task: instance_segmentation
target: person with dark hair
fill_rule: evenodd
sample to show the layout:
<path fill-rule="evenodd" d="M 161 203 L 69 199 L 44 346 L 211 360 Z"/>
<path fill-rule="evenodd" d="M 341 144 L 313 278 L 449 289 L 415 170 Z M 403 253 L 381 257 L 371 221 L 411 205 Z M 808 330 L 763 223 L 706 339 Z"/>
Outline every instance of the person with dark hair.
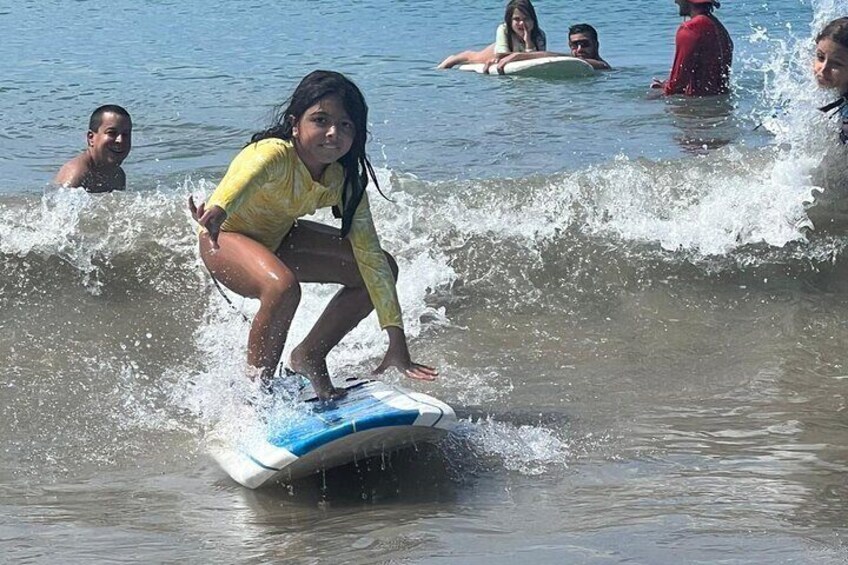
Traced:
<path fill-rule="evenodd" d="M 570 49 L 570 54 L 548 51 L 538 51 L 527 53 L 511 53 L 498 61 L 497 69 L 500 74 L 504 73 L 506 64 L 513 62 L 543 58 L 569 56 L 582 59 L 597 70 L 611 70 L 610 65 L 600 57 L 598 35 L 594 27 L 588 24 L 577 24 L 569 28 L 568 44 Z"/>
<path fill-rule="evenodd" d="M 254 135 L 230 164 L 229 169 L 207 202 L 197 205 L 189 198 L 190 213 L 202 228 L 199 237 L 200 256 L 213 277 L 235 293 L 259 300 L 260 304 L 249 333 L 247 359 L 264 390 L 269 391 L 301 293 L 301 283 L 329 283 L 342 285 L 304 340 L 291 351 L 288 370 L 307 377 L 321 400 L 343 397 L 345 390 L 333 387 L 326 363 L 328 352 L 374 309 L 389 338 L 388 350 L 375 374 L 395 366 L 409 378 L 431 380 L 439 374 L 434 368 L 411 361 L 396 290 L 397 265 L 392 256 L 382 250 L 371 216 L 366 187 L 371 179 L 380 190 L 365 149 L 368 107 L 358 87 L 343 75 L 329 71 L 314 71 L 301 80 L 286 106 L 279 109 L 271 127 Z M 329 206 L 342 221 L 339 229 L 299 218 Z"/>
<path fill-rule="evenodd" d="M 841 17 L 829 22 L 816 37 L 816 49 L 813 64 L 813 71 L 816 80 L 820 87 L 834 90 L 840 96 L 836 100 L 824 106 L 820 110 L 827 113 L 838 114 L 841 123 L 839 139 L 844 144 L 848 144 L 848 17 Z"/>
<path fill-rule="evenodd" d="M 664 81 L 654 79 L 651 88 L 661 89 L 665 95 L 682 94 L 688 96 L 704 96 L 725 94 L 730 91 L 729 81 L 733 50 L 733 43 L 726 29 L 713 13 L 714 8 L 720 8 L 719 0 L 674 0 L 679 8 L 679 14 L 685 18 L 690 18 L 681 25 L 676 34 L 675 42 L 676 50 L 672 67 L 668 79 Z"/>
<path fill-rule="evenodd" d="M 490 65 L 498 64 L 500 60 L 514 53 L 533 53 L 547 50 L 545 33 L 539 26 L 535 10 L 530 0 L 511 0 L 506 6 L 504 18 L 504 22 L 497 27 L 494 51 L 494 57 L 485 63 L 483 72 L 487 73 Z"/>
<path fill-rule="evenodd" d="M 130 115 L 123 107 L 109 104 L 98 107 L 90 116 L 87 137 L 87 149 L 61 167 L 53 182 L 62 187 L 81 187 L 90 192 L 110 192 L 114 190 L 124 190 L 126 186 L 126 175 L 121 165 L 131 150 L 132 124 Z"/>
<path fill-rule="evenodd" d="M 499 25 L 496 31 L 496 39 L 494 43 L 480 51 L 466 51 L 450 56 L 440 63 L 437 68 L 443 69 L 452 67 L 460 64 L 477 63 L 484 63 L 487 68 L 509 54 L 540 51 L 546 51 L 546 40 L 545 33 L 539 26 L 535 10 L 530 0 L 510 0 L 505 9 L 504 22 Z"/>
<path fill-rule="evenodd" d="M 546 37 L 544 31 L 539 27 L 536 12 L 530 0 L 511 0 L 505 8 L 504 23 L 499 25 L 496 33 L 495 54 L 500 55 L 516 52 L 544 51 L 546 47 Z"/>
<path fill-rule="evenodd" d="M 568 44 L 573 56 L 584 60 L 597 70 L 609 70 L 611 67 L 606 61 L 602 59 L 599 53 L 599 42 L 597 32 L 593 26 L 584 23 L 574 25 L 569 28 Z"/>

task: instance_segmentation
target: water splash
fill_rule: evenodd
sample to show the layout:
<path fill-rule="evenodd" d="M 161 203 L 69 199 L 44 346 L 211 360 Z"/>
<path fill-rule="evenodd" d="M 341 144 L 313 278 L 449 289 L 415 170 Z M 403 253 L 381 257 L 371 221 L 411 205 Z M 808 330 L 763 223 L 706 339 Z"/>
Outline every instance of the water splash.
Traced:
<path fill-rule="evenodd" d="M 573 454 L 569 442 L 559 437 L 558 433 L 543 425 L 517 425 L 488 418 L 473 422 L 463 422 L 450 438 L 446 448 L 454 465 L 459 467 L 463 461 L 472 465 L 467 453 L 475 453 L 475 461 L 479 458 L 496 462 L 505 469 L 525 475 L 540 475 L 554 470 L 567 468 Z M 455 469 L 463 475 L 463 469 Z"/>

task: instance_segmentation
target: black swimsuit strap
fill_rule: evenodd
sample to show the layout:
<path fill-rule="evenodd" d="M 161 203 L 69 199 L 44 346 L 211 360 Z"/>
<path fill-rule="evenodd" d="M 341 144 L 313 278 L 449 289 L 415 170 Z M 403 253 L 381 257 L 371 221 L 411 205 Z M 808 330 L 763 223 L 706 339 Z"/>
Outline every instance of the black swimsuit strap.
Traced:
<path fill-rule="evenodd" d="M 827 113 L 835 109 L 839 109 L 847 103 L 848 103 L 848 93 L 841 96 L 837 99 L 832 102 L 825 105 L 818 109 L 822 112 Z"/>
<path fill-rule="evenodd" d="M 214 284 L 218 291 L 225 300 L 233 310 L 241 315 L 245 322 L 250 323 L 250 319 L 245 315 L 243 311 L 239 310 L 232 301 L 227 295 L 224 291 L 216 277 L 207 269 Z"/>

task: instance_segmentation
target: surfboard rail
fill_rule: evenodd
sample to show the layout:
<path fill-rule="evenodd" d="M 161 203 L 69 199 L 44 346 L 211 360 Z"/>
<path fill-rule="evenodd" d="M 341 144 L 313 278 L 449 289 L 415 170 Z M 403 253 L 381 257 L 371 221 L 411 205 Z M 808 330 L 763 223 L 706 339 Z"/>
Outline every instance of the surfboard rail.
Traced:
<path fill-rule="evenodd" d="M 594 75 L 597 71 L 585 60 L 569 56 L 553 56 L 506 63 L 504 67 L 504 75 L 526 76 L 539 78 L 556 79 L 576 78 Z M 457 69 L 464 71 L 482 73 L 485 65 L 481 63 L 458 65 Z M 489 65 L 488 75 L 498 75 L 496 65 Z"/>

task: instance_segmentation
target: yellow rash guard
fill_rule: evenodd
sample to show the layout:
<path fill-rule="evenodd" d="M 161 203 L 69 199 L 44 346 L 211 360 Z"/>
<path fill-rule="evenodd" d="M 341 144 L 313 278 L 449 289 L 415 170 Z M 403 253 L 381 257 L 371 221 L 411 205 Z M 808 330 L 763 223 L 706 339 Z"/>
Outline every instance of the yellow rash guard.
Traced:
<path fill-rule="evenodd" d="M 275 252 L 297 218 L 314 213 L 318 208 L 340 206 L 344 177 L 343 167 L 338 163 L 333 163 L 327 167 L 319 182 L 313 181 L 307 168 L 298 156 L 291 142 L 275 138 L 269 138 L 247 146 L 233 160 L 226 174 L 208 201 L 207 207 L 219 206 L 228 214 L 221 230 L 245 234 Z M 366 192 L 356 209 L 348 235 L 358 267 L 378 316 L 381 329 L 389 326 L 404 327 L 393 275 L 380 244 L 373 222 Z"/>

